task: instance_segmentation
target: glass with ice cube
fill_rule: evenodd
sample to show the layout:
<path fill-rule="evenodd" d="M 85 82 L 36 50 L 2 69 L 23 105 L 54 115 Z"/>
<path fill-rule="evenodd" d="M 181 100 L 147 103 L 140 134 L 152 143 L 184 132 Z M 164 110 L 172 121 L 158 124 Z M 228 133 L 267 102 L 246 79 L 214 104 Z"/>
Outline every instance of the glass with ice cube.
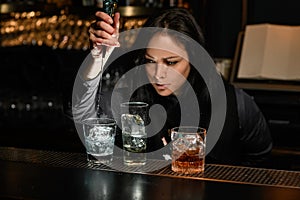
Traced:
<path fill-rule="evenodd" d="M 143 102 L 126 102 L 121 104 L 121 115 L 122 133 L 123 147 L 124 151 L 123 152 L 123 156 L 124 164 L 128 166 L 140 166 L 146 164 L 146 147 L 147 137 L 146 130 L 145 126 L 148 119 L 148 104 Z"/>
<path fill-rule="evenodd" d="M 87 118 L 83 122 L 84 137 L 88 163 L 91 165 L 96 165 L 103 164 L 107 165 L 111 164 L 113 157 L 113 153 L 114 145 L 116 130 L 116 123 L 114 119 L 106 118 Z"/>
<path fill-rule="evenodd" d="M 171 129 L 172 149 L 172 166 L 171 164 L 172 171 L 183 174 L 191 174 L 204 172 L 205 160 L 206 138 L 206 129 L 198 127 L 183 126 L 181 127 L 176 127 Z"/>

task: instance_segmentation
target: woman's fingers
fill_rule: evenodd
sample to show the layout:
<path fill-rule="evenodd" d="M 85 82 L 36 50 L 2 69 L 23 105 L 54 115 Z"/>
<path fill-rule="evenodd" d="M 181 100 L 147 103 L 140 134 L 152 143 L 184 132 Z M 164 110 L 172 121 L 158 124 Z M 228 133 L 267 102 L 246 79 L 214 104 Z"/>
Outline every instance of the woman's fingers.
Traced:
<path fill-rule="evenodd" d="M 107 32 L 108 31 L 102 30 L 96 30 L 92 28 L 90 29 L 89 30 L 90 34 L 95 36 L 96 37 L 104 39 L 108 39 L 112 37 L 112 34 Z"/>
<path fill-rule="evenodd" d="M 113 20 L 107 13 L 98 11 L 98 13 L 97 11 L 95 15 L 98 19 L 99 17 L 99 20 L 104 21 L 109 24 L 113 24 L 114 23 Z"/>
<path fill-rule="evenodd" d="M 99 29 L 105 31 L 108 33 L 112 34 L 115 30 L 115 29 L 112 25 L 107 23 L 104 21 L 97 21 L 96 23 L 96 27 L 94 28 Z"/>
<path fill-rule="evenodd" d="M 119 46 L 118 37 L 118 35 L 117 34 L 113 34 L 111 35 L 105 32 L 100 30 L 96 31 L 92 29 L 90 29 L 90 40 L 98 45 L 116 46 Z M 100 36 L 102 37 L 99 37 Z"/>
<path fill-rule="evenodd" d="M 118 41 L 119 31 L 119 27 L 120 21 L 119 23 L 120 13 L 116 13 L 113 20 L 110 16 L 103 12 L 98 12 L 97 11 L 96 16 L 98 19 L 98 21 L 94 22 L 89 29 L 90 39 L 93 43 L 99 45 L 114 46 L 118 46 L 120 45 Z"/>
<path fill-rule="evenodd" d="M 120 13 L 118 12 L 116 12 L 114 16 L 114 24 L 115 32 L 113 32 L 117 35 L 119 35 L 120 21 Z"/>

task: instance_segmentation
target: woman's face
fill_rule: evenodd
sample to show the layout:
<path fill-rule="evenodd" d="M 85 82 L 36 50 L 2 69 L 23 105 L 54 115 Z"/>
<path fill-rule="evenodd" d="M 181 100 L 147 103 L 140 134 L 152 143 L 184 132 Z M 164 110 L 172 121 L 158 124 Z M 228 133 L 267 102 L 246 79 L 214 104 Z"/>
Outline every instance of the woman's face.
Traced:
<path fill-rule="evenodd" d="M 158 94 L 162 96 L 168 96 L 172 94 L 176 94 L 185 81 L 189 74 L 190 70 L 190 65 L 187 59 L 188 57 L 187 52 L 182 44 L 174 41 L 174 39 L 166 34 L 156 33 L 149 42 L 145 57 L 146 61 L 146 71 L 148 78 L 150 82 L 153 86 Z"/>

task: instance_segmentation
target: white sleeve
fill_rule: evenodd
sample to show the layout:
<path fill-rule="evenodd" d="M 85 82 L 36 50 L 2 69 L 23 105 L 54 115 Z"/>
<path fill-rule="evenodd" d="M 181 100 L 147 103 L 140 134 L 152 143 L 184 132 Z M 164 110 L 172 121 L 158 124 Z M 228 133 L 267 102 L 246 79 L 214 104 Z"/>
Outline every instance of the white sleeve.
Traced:
<path fill-rule="evenodd" d="M 84 119 L 91 117 L 96 117 L 97 113 L 96 108 L 96 98 L 98 87 L 99 86 L 101 73 L 98 74 L 95 78 L 88 80 L 84 79 L 82 74 L 85 68 L 89 65 L 89 66 L 98 65 L 102 65 L 102 60 L 100 59 L 95 59 L 89 54 L 85 59 L 81 65 L 78 73 L 75 80 L 73 89 L 72 100 L 72 112 L 73 120 L 76 122 L 80 122 Z"/>
<path fill-rule="evenodd" d="M 76 122 L 80 122 L 84 119 L 91 117 L 96 117 L 97 114 L 96 109 L 96 99 L 97 91 L 100 79 L 100 76 L 98 76 L 94 79 L 88 81 L 84 81 L 79 77 L 77 75 L 74 86 L 73 90 L 72 101 L 72 112 L 73 120 Z"/>
<path fill-rule="evenodd" d="M 97 117 L 96 102 L 96 98 L 100 81 L 101 76 L 103 72 L 104 67 L 108 59 L 112 53 L 115 47 L 109 47 L 107 50 L 106 56 L 103 58 L 101 53 L 99 57 L 92 54 L 92 52 L 89 53 L 82 63 L 80 67 L 74 83 L 72 98 L 72 114 L 74 122 L 78 123 L 87 118 L 93 117 Z"/>

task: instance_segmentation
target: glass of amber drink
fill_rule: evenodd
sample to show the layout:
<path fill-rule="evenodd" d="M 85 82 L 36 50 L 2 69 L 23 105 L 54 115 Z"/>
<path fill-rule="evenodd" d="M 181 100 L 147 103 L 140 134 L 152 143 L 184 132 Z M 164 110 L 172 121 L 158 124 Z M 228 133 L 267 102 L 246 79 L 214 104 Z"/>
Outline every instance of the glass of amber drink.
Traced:
<path fill-rule="evenodd" d="M 204 172 L 205 160 L 206 136 L 206 129 L 200 127 L 184 126 L 179 127 L 171 128 L 172 149 L 172 171 L 183 174 L 191 174 L 200 173 Z"/>

